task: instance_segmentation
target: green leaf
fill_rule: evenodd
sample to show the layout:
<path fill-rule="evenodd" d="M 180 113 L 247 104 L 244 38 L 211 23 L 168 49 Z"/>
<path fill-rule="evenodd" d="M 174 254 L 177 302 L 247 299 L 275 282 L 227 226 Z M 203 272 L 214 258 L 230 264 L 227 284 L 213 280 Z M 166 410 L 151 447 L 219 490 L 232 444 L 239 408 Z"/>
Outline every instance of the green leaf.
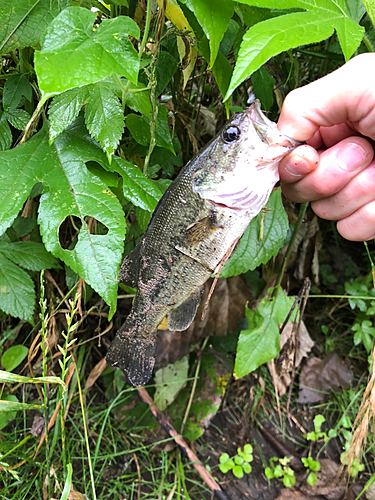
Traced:
<path fill-rule="evenodd" d="M 80 7 L 69 7 L 59 14 L 49 26 L 41 42 L 41 50 L 35 53 L 35 67 L 40 88 L 44 99 L 69 89 L 97 82 L 115 73 L 124 76 L 134 83 L 138 81 L 139 61 L 138 54 L 128 37 L 130 35 L 138 39 L 140 34 L 138 26 L 130 17 L 122 16 L 112 19 L 105 19 L 94 31 L 93 27 L 96 17 L 95 13 Z"/>
<path fill-rule="evenodd" d="M 260 100 L 262 105 L 262 109 L 266 110 L 270 110 L 272 106 L 273 102 L 273 89 L 275 84 L 275 80 L 268 72 L 264 67 L 260 67 L 258 70 L 253 73 L 251 78 L 253 85 L 253 89 L 256 97 Z"/>
<path fill-rule="evenodd" d="M 310 472 L 306 480 L 307 482 L 310 486 L 314 486 L 315 485 L 317 481 L 317 476 L 313 473 L 315 472 Z"/>
<path fill-rule="evenodd" d="M 43 269 L 58 268 L 60 263 L 49 253 L 41 243 L 29 241 L 22 241 L 10 243 L 4 241 L 0 241 L 0 254 L 17 264 L 27 269 L 34 271 L 39 271 Z"/>
<path fill-rule="evenodd" d="M 241 331 L 238 341 L 234 372 L 237 377 L 242 377 L 253 371 L 261 365 L 276 357 L 280 350 L 280 342 L 279 325 L 283 323 L 294 302 L 294 297 L 287 297 L 280 287 L 276 296 L 269 301 L 266 297 L 261 301 L 256 312 L 246 309 L 246 314 L 249 324 L 249 329 Z"/>
<path fill-rule="evenodd" d="M 140 144 L 144 146 L 148 146 L 151 140 L 150 125 L 150 120 L 144 116 L 141 116 L 133 114 L 128 114 L 126 118 L 126 125 L 135 140 Z M 159 105 L 157 119 L 155 127 L 155 137 L 156 145 L 164 148 L 174 153 L 174 150 L 167 119 L 167 111 L 163 106 Z"/>
<path fill-rule="evenodd" d="M 60 500 L 68 500 L 70 495 L 72 484 L 72 475 L 73 469 L 71 463 L 67 463 L 67 475 L 66 479 Z"/>
<path fill-rule="evenodd" d="M 90 95 L 85 110 L 85 119 L 86 125 L 90 133 L 101 145 L 106 152 L 108 159 L 111 159 L 121 139 L 124 129 L 124 113 L 119 101 L 108 84 L 105 82 L 100 82 L 90 87 Z"/>
<path fill-rule="evenodd" d="M 4 151 L 10 149 L 10 148 L 12 144 L 12 134 L 6 118 L 6 114 L 0 112 L 0 151 Z"/>
<path fill-rule="evenodd" d="M 6 313 L 19 318 L 32 322 L 32 318 L 35 302 L 34 284 L 27 272 L 23 270 L 0 254 L 0 309 Z"/>
<path fill-rule="evenodd" d="M 45 248 L 56 257 L 60 258 L 98 292 L 111 307 L 110 316 L 115 311 L 118 271 L 122 255 L 125 230 L 124 214 L 118 200 L 100 179 L 91 175 L 85 165 L 85 161 L 94 161 L 109 166 L 104 153 L 92 140 L 82 126 L 82 119 L 78 121 L 56 139 L 52 146 L 49 146 L 47 134 L 42 130 L 27 142 L 12 150 L 0 153 L 2 168 L 0 174 L 0 194 L 3 210 L 0 214 L 0 234 L 10 225 L 22 206 L 35 182 L 43 182 L 44 190 L 40 200 L 38 220 Z M 73 215 L 80 219 L 82 225 L 75 248 L 71 250 L 62 248 L 59 239 L 59 229 L 64 220 Z M 91 234 L 86 221 L 86 217 L 93 217 L 107 227 L 109 233 L 105 235 Z"/>
<path fill-rule="evenodd" d="M 269 479 L 273 479 L 275 477 L 274 474 L 273 470 L 269 467 L 266 467 L 264 471 L 265 473 L 266 478 Z"/>
<path fill-rule="evenodd" d="M 16 418 L 17 410 L 13 409 L 12 407 L 12 411 L 5 410 L 6 405 L 3 405 L 2 410 L 1 412 L 0 410 L 0 430 L 4 428 L 10 422 Z M 0 405 L 1 403 L 10 402 L 14 402 L 12 403 L 18 402 L 18 398 L 16 396 L 12 395 L 6 395 L 2 394 L 1 396 L 0 394 Z"/>
<path fill-rule="evenodd" d="M 226 101 L 237 86 L 261 66 L 270 58 L 284 51 L 303 45 L 318 42 L 331 36 L 336 29 L 342 50 L 346 60 L 350 58 L 362 40 L 364 28 L 360 26 L 351 18 L 344 0 L 325 0 L 321 2 L 309 0 L 237 0 L 242 3 L 262 7 L 279 9 L 292 8 L 299 8 L 308 10 L 308 12 L 295 12 L 260 22 L 250 28 L 246 33 L 243 39 L 231 82 L 225 98 Z"/>
<path fill-rule="evenodd" d="M 240 465 L 242 465 L 244 463 L 244 459 L 240 455 L 236 455 L 234 458 L 234 460 L 235 464 Z"/>
<path fill-rule="evenodd" d="M 326 420 L 324 416 L 320 414 L 319 414 L 315 416 L 313 421 L 314 425 L 315 432 L 318 433 L 321 431 L 321 427 L 322 425 L 325 421 Z"/>
<path fill-rule="evenodd" d="M 283 483 L 285 487 L 293 487 L 295 484 L 295 477 L 294 475 L 290 475 L 286 474 L 283 478 Z"/>
<path fill-rule="evenodd" d="M 45 0 L 2 0 L 0 4 L 0 17 L 3 21 L 0 25 L 0 55 L 5 54 L 13 50 L 24 48 L 30 45 L 35 46 L 40 40 L 42 34 L 49 24 L 57 15 L 60 11 L 64 9 L 70 4 L 70 0 L 61 0 L 57 1 Z"/>
<path fill-rule="evenodd" d="M 49 107 L 48 113 L 49 117 L 49 123 L 50 127 L 49 132 L 50 142 L 52 143 L 54 139 L 70 125 L 77 117 L 82 107 L 88 98 L 89 94 L 88 86 L 82 86 L 84 87 L 74 88 L 69 90 L 53 98 Z"/>
<path fill-rule="evenodd" d="M 5 370 L 11 372 L 21 364 L 28 354 L 29 350 L 26 346 L 20 345 L 14 345 L 5 351 L 1 359 L 1 363 Z"/>
<path fill-rule="evenodd" d="M 121 175 L 123 179 L 123 188 L 124 196 L 136 206 L 148 211 L 153 212 L 157 204 L 163 193 L 159 188 L 155 182 L 145 176 L 137 166 L 118 157 L 115 157 L 111 165 L 111 169 Z"/>
<path fill-rule="evenodd" d="M 261 213 L 253 219 L 243 235 L 237 248 L 223 268 L 220 274 L 221 277 L 227 277 L 241 274 L 254 269 L 260 265 L 266 263 L 271 257 L 276 256 L 279 250 L 284 243 L 288 229 L 288 219 L 282 204 L 281 194 L 281 190 L 279 189 L 272 193 L 267 204 L 267 208 L 265 213 Z"/>
<path fill-rule="evenodd" d="M 221 464 L 226 463 L 229 459 L 230 458 L 228 454 L 226 453 L 224 453 L 220 456 L 219 461 Z"/>
<path fill-rule="evenodd" d="M 252 469 L 251 465 L 247 462 L 244 462 L 242 466 L 244 472 L 247 474 L 251 473 Z"/>
<path fill-rule="evenodd" d="M 164 411 L 175 399 L 178 393 L 186 384 L 188 378 L 189 360 L 189 355 L 186 356 L 172 364 L 167 365 L 167 366 L 156 371 L 155 376 L 155 380 L 156 390 L 153 398 L 155 403 L 159 410 Z"/>
<path fill-rule="evenodd" d="M 30 115 L 23 109 L 10 109 L 9 111 L 4 114 L 6 118 L 13 127 L 19 130 L 23 130 L 26 126 L 30 119 Z"/>
<path fill-rule="evenodd" d="M 16 374 L 0 370 L 0 382 L 2 383 L 6 382 L 15 383 L 37 383 L 41 384 L 41 383 L 57 384 L 61 385 L 66 390 L 65 383 L 58 377 L 37 377 L 35 378 L 23 376 Z"/>
<path fill-rule="evenodd" d="M 159 53 L 155 72 L 155 76 L 157 83 L 155 91 L 155 95 L 156 97 L 160 95 L 171 80 L 178 68 L 178 64 L 175 58 L 170 54 L 164 50 Z"/>
<path fill-rule="evenodd" d="M 133 110 L 142 114 L 147 117 L 151 114 L 152 110 L 150 95 L 150 90 L 146 88 L 143 84 L 139 82 L 136 86 L 130 82 L 129 91 L 125 93 L 124 100 L 124 104 Z M 140 90 L 136 92 L 132 92 L 132 90 Z"/>
<path fill-rule="evenodd" d="M 3 92 L 3 107 L 5 111 L 17 108 L 19 105 L 23 96 L 29 101 L 31 101 L 32 95 L 32 88 L 30 84 L 25 75 L 16 73 L 10 76 L 5 82 Z"/>
<path fill-rule="evenodd" d="M 181 0 L 195 15 L 205 34 L 210 43 L 210 68 L 212 68 L 217 55 L 220 43 L 227 29 L 229 21 L 233 15 L 234 9 L 234 4 L 232 0 L 220 0 L 220 2 L 213 0 Z"/>
<path fill-rule="evenodd" d="M 241 465 L 235 465 L 232 470 L 234 476 L 240 479 L 243 477 L 243 470 Z"/>
<path fill-rule="evenodd" d="M 12 412 L 20 410 L 39 410 L 43 408 L 43 405 L 32 403 L 31 404 L 10 400 L 8 400 L 4 401 L 0 400 L 0 414 L 3 412 Z"/>

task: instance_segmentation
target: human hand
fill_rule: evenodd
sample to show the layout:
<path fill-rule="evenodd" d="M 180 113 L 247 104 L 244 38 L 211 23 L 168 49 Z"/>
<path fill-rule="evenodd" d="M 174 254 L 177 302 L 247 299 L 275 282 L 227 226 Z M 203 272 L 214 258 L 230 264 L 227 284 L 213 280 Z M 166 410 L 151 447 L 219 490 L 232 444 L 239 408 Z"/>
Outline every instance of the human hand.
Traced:
<path fill-rule="evenodd" d="M 282 160 L 279 167 L 281 186 L 285 195 L 292 200 L 298 202 L 312 201 L 311 206 L 315 213 L 324 219 L 337 220 L 337 228 L 341 235 L 348 240 L 361 241 L 375 238 L 375 170 L 374 151 L 371 143 L 367 138 L 375 140 L 375 53 L 359 55 L 334 72 L 304 87 L 292 91 L 285 99 L 278 124 L 278 130 L 294 139 L 307 142 L 307 145 L 300 146 Z"/>

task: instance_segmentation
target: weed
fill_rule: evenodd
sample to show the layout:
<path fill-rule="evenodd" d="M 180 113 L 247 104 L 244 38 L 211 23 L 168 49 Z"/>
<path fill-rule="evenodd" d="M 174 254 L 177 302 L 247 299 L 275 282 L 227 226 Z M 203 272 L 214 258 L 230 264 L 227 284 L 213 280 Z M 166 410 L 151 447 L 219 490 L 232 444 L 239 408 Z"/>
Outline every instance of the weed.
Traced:
<path fill-rule="evenodd" d="M 231 458 L 227 453 L 223 453 L 220 457 L 219 461 L 220 463 L 219 467 L 221 472 L 225 474 L 231 470 L 234 476 L 238 478 L 242 478 L 245 472 L 247 474 L 251 473 L 252 468 L 250 464 L 253 460 L 253 448 L 251 444 L 245 444 L 243 450 L 239 446 L 237 449 L 237 454 Z"/>

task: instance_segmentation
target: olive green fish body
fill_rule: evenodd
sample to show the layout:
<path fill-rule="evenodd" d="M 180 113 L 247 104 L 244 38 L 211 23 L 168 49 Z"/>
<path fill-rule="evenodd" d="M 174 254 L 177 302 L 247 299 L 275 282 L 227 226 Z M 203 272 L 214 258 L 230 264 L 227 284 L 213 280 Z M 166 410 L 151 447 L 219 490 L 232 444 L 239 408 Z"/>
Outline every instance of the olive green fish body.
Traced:
<path fill-rule="evenodd" d="M 142 240 L 132 253 L 124 259 L 120 272 L 120 281 L 138 288 L 131 311 L 118 333 L 107 354 L 107 362 L 124 370 L 133 386 L 144 385 L 151 376 L 154 364 L 156 329 L 163 319 L 168 314 L 168 327 L 172 330 L 184 330 L 190 325 L 194 318 L 199 303 L 202 286 L 232 250 L 251 220 L 261 209 L 278 179 L 277 166 L 279 160 L 296 144 L 275 130 L 275 125 L 262 115 L 258 101 L 246 111 L 236 116 L 208 146 L 187 164 L 163 195 L 154 212 Z M 257 119 L 266 131 L 256 129 Z M 270 155 L 269 149 L 270 145 L 277 147 Z M 273 131 L 270 138 L 269 129 Z"/>

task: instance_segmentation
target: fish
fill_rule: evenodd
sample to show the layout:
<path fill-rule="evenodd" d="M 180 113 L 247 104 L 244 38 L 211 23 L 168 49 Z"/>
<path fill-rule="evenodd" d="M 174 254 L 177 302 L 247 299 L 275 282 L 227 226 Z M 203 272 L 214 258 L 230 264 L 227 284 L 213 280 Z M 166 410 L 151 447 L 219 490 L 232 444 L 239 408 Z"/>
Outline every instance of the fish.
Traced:
<path fill-rule="evenodd" d="M 301 143 L 280 133 L 275 123 L 268 119 L 261 110 L 259 101 L 255 100 L 246 110 L 235 115 L 222 129 L 216 137 L 182 168 L 175 180 L 169 186 L 155 208 L 147 228 L 139 244 L 124 259 L 119 271 L 119 282 L 137 289 L 131 310 L 107 352 L 106 360 L 109 365 L 120 368 L 134 387 L 145 385 L 151 378 L 155 361 L 157 327 L 167 315 L 167 328 L 173 331 L 184 331 L 192 323 L 199 305 L 203 285 L 211 276 L 219 271 L 232 252 L 251 220 L 262 210 L 279 178 L 278 165 L 282 158 Z"/>

